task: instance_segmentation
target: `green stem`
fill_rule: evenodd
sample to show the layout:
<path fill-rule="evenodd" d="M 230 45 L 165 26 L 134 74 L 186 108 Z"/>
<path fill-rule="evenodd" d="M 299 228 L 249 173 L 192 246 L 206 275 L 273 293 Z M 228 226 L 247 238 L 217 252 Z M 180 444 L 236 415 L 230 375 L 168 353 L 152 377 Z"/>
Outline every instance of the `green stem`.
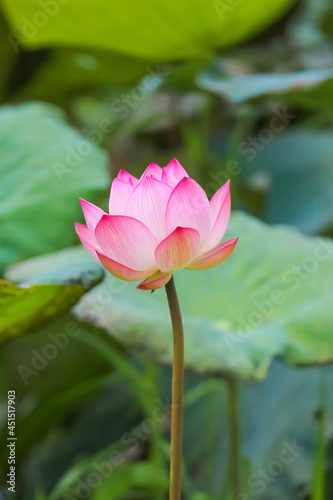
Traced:
<path fill-rule="evenodd" d="M 182 319 L 173 276 L 166 286 L 166 290 L 172 322 L 173 334 L 173 360 L 172 383 L 171 431 L 171 444 L 169 500 L 180 500 L 181 496 L 181 469 L 182 455 L 183 433 L 183 396 L 184 374 L 184 343 Z"/>
<path fill-rule="evenodd" d="M 230 484 L 231 482 L 232 499 L 235 500 L 239 499 L 240 487 L 240 479 L 239 475 L 240 471 L 240 443 L 239 420 L 239 397 L 238 384 L 236 380 L 230 380 L 227 382 L 228 388 L 228 408 L 229 430 L 230 435 L 229 450 Z"/>
<path fill-rule="evenodd" d="M 326 420 L 327 402 L 327 394 L 326 383 L 323 372 L 321 373 L 319 389 L 319 405 L 320 403 L 318 418 L 318 423 L 317 438 L 316 449 L 313 478 L 313 487 L 312 500 L 323 500 L 325 497 L 325 456 L 326 452 L 325 429 Z"/>

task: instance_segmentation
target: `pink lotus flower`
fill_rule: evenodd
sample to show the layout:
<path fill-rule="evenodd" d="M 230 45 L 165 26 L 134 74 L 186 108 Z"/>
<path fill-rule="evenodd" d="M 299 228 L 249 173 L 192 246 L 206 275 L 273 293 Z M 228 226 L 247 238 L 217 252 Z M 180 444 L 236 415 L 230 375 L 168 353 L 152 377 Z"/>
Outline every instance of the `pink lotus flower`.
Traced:
<path fill-rule="evenodd" d="M 129 281 L 143 280 L 137 288 L 145 290 L 153 290 L 164 286 L 171 278 L 174 271 L 181 268 L 196 270 L 208 269 L 222 262 L 232 253 L 238 238 L 230 240 L 218 245 L 224 235 L 229 221 L 231 205 L 229 185 L 229 181 L 221 187 L 209 201 L 204 191 L 186 172 L 177 159 L 172 159 L 164 169 L 152 162 L 139 179 L 122 170 L 112 184 L 109 205 L 109 214 L 85 200 L 80 200 L 87 225 L 75 224 L 76 231 L 83 245 L 96 257 L 109 272 L 118 278 Z"/>

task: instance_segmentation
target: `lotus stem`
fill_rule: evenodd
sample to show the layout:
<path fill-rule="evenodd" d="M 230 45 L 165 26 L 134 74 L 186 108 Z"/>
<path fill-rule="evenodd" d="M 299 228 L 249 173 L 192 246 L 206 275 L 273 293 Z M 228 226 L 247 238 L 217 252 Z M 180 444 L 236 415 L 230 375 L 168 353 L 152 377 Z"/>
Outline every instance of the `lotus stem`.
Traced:
<path fill-rule="evenodd" d="M 172 381 L 172 396 L 171 419 L 171 443 L 170 466 L 170 477 L 169 500 L 181 500 L 181 470 L 182 456 L 183 434 L 183 397 L 184 375 L 184 346 L 183 327 L 180 309 L 174 281 L 173 276 L 170 281 L 165 285 L 169 306 L 173 331 L 173 358 Z"/>

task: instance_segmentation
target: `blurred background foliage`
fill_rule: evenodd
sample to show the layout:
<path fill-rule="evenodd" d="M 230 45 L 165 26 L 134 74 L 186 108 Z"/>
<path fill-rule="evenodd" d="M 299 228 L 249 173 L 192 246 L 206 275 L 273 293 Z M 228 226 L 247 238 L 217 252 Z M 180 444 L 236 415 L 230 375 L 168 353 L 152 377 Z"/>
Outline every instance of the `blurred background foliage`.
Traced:
<path fill-rule="evenodd" d="M 7 437 L 7 390 L 17 390 L 17 493 L 7 495 L 7 447 L 0 446 L 0 496 L 21 499 L 162 500 L 168 497 L 168 450 L 170 421 L 170 366 L 172 355 L 170 324 L 163 289 L 149 295 L 108 275 L 103 281 L 103 270 L 79 245 L 72 223 L 83 222 L 78 196 L 106 207 L 111 178 L 122 168 L 139 176 L 151 160 L 163 165 L 176 156 L 210 196 L 230 177 L 234 213 L 227 233 L 241 238 L 231 259 L 212 271 L 176 273 L 186 332 L 185 438 L 184 443 L 184 500 L 230 500 L 230 457 L 240 456 L 240 500 L 331 500 L 333 493 L 333 402 L 332 398 L 333 264 L 333 4 L 331 0 L 195 0 L 159 1 L 0 0 L 0 276 L 0 372 L 0 436 L 2 445 Z M 288 452 L 288 465 L 281 459 Z"/>

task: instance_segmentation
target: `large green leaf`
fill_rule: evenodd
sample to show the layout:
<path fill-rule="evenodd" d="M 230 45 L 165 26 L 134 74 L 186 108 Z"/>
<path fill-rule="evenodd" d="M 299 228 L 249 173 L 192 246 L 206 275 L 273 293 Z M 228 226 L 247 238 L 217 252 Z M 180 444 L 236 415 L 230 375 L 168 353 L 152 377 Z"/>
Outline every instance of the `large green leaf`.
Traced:
<path fill-rule="evenodd" d="M 1 315 L 0 340 L 29 331 L 41 324 L 71 307 L 86 292 L 102 280 L 103 270 L 97 262 L 83 264 L 69 265 L 55 272 L 50 272 L 41 278 L 35 278 L 35 285 L 28 281 L 18 285 L 10 281 L 0 280 L 0 301 Z"/>
<path fill-rule="evenodd" d="M 91 279 L 91 270 L 93 280 L 95 273 L 102 269 L 101 265 L 87 252 L 83 246 L 79 246 L 69 248 L 50 254 L 40 256 L 24 261 L 20 262 L 8 267 L 5 272 L 5 279 L 26 284 L 46 283 L 49 284 L 72 284 L 79 281 L 84 282 Z"/>
<path fill-rule="evenodd" d="M 82 215 L 78 199 L 80 195 L 95 203 L 108 184 L 105 153 L 65 123 L 61 112 L 56 108 L 40 103 L 32 103 L 18 106 L 4 106 L 0 111 L 0 148 L 1 160 L 0 171 L 1 175 L 0 198 L 0 269 L 17 260 L 57 250 L 75 242 L 76 238 L 73 223 L 82 219 Z"/>
<path fill-rule="evenodd" d="M 264 140 L 268 137 L 267 133 L 271 135 L 272 140 L 267 143 L 261 141 L 260 130 L 257 136 L 258 146 L 249 144 L 246 139 L 241 145 L 239 163 L 250 184 L 256 187 L 256 181 L 265 177 L 268 181 L 268 190 L 265 202 L 265 210 L 264 217 L 267 222 L 291 224 L 297 227 L 305 233 L 315 233 L 333 224 L 333 171 L 332 167 L 333 145 L 333 138 L 332 133 L 304 131 L 295 129 L 275 136 L 267 127 Z"/>
<path fill-rule="evenodd" d="M 230 237 L 240 236 L 239 241 L 233 254 L 224 264 L 207 271 L 178 271 L 175 277 L 184 318 L 186 342 L 185 351 L 186 366 L 198 372 L 209 374 L 218 373 L 229 373 L 248 379 L 263 379 L 273 358 L 277 357 L 292 365 L 300 365 L 333 362 L 333 344 L 331 338 L 333 319 L 331 308 L 333 297 L 333 243 L 323 239 L 306 237 L 286 227 L 270 227 L 242 213 L 235 213 L 232 218 L 228 231 Z M 105 283 L 86 295 L 77 306 L 77 314 L 81 317 L 88 316 L 92 309 L 97 312 L 93 317 L 97 325 L 106 329 L 124 343 L 142 350 L 148 357 L 163 363 L 172 363 L 172 337 L 170 320 L 164 290 L 159 290 L 153 294 L 138 291 L 132 283 L 123 282 L 115 283 L 115 278 L 111 277 Z"/>
<path fill-rule="evenodd" d="M 67 308 L 77 301 L 84 291 L 80 286 L 67 287 L 60 285 L 37 285 L 21 287 L 5 280 L 0 280 L 0 293 L 1 317 L 0 338 L 5 338 L 11 335 L 22 333 L 41 323 L 47 319 Z"/>
<path fill-rule="evenodd" d="M 231 257 L 224 263 L 208 271 L 176 271 L 175 277 L 184 319 L 186 342 L 185 358 L 187 367 L 203 374 L 235 374 L 247 379 L 264 379 L 272 359 L 278 357 L 292 365 L 332 362 L 333 358 L 333 347 L 330 336 L 333 325 L 333 317 L 329 308 L 333 297 L 332 273 L 333 269 L 333 244 L 330 240 L 306 237 L 284 226 L 271 227 L 241 212 L 233 214 L 228 230 L 228 237 L 240 236 L 239 241 Z M 163 289 L 152 294 L 137 290 L 134 283 L 121 281 L 108 274 L 105 282 L 84 296 L 75 308 L 77 316 L 86 321 L 92 321 L 126 344 L 140 350 L 153 360 L 169 364 L 172 359 L 172 339 L 171 326 L 165 294 Z M 28 280 L 34 274 L 43 274 L 53 261 L 55 266 L 76 260 L 80 263 L 91 260 L 91 256 L 83 249 L 77 248 L 37 259 L 20 264 L 8 274 L 12 278 Z"/>
<path fill-rule="evenodd" d="M 187 0 L 158 1 L 144 0 L 139 3 L 133 0 L 127 0 L 118 3 L 105 0 L 97 0 L 93 2 L 83 2 L 79 0 L 46 2 L 35 0 L 4 0 L 4 8 L 13 27 L 13 37 L 18 34 L 22 43 L 31 48 L 59 46 L 66 46 L 106 49 L 125 54 L 158 61 L 205 55 L 213 49 L 234 44 L 263 28 L 285 12 L 293 0 L 273 0 L 268 4 L 263 0 L 249 0 L 245 2 L 225 2 L 218 0 L 211 2 L 200 0 L 191 1 Z"/>

